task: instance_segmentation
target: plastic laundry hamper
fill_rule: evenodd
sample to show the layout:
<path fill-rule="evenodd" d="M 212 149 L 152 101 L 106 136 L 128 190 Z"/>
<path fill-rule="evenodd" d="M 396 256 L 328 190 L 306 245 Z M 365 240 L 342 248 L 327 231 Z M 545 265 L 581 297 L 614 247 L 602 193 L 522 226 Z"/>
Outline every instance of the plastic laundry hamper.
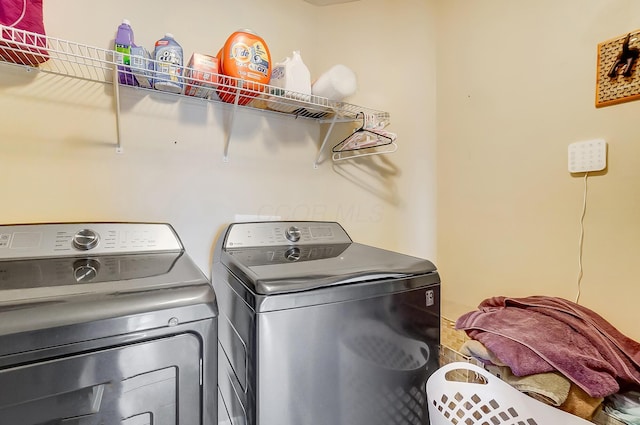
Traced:
<path fill-rule="evenodd" d="M 428 406 L 431 425 L 553 425 L 557 424 L 568 425 L 593 425 L 592 423 L 581 418 L 540 402 L 524 394 L 482 368 L 469 363 L 459 362 L 454 362 L 441 367 L 431 375 L 427 382 L 427 390 Z M 471 372 L 480 376 L 484 382 L 464 382 L 454 381 L 448 378 L 447 373 L 456 370 Z"/>

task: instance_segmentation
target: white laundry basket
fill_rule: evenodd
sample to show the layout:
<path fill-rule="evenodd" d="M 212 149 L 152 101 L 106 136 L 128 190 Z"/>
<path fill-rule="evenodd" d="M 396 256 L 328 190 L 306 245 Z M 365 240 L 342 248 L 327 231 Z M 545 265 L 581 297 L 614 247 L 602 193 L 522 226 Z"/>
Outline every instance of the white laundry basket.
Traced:
<path fill-rule="evenodd" d="M 524 394 L 484 369 L 469 363 L 455 362 L 443 366 L 433 373 L 427 381 L 427 393 L 430 425 L 561 425 L 593 425 L 593 423 L 538 401 Z M 462 382 L 451 380 L 446 374 L 455 370 L 479 375 L 481 382 Z"/>

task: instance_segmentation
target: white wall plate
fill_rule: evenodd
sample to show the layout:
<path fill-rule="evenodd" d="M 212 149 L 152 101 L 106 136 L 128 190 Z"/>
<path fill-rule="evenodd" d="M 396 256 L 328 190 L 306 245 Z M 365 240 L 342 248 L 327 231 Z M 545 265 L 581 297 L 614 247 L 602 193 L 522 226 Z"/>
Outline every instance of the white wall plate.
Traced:
<path fill-rule="evenodd" d="M 571 143 L 568 148 L 568 170 L 572 173 L 576 173 L 596 171 L 600 171 L 606 168 L 607 145 L 604 139 L 595 139 L 587 141 Z"/>

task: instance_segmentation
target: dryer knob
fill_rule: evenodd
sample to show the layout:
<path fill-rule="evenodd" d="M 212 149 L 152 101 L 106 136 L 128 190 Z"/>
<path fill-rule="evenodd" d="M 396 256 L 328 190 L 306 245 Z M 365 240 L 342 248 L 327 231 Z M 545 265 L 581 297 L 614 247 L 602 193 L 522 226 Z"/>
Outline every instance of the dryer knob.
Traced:
<path fill-rule="evenodd" d="M 97 246 L 99 241 L 99 235 L 94 231 L 90 229 L 84 229 L 77 232 L 74 236 L 72 240 L 72 244 L 74 248 L 85 251 L 93 248 Z"/>
<path fill-rule="evenodd" d="M 285 235 L 288 240 L 292 242 L 297 242 L 299 241 L 301 236 L 301 232 L 299 228 L 295 226 L 292 226 L 285 230 Z"/>

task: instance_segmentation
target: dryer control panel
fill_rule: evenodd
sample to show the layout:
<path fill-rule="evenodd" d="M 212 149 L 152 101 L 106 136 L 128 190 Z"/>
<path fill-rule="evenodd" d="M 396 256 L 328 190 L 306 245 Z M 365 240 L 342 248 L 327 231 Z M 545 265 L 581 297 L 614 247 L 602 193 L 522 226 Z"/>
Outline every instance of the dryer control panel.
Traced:
<path fill-rule="evenodd" d="M 338 223 L 334 222 L 279 221 L 277 222 L 265 222 L 235 223 L 230 226 L 223 248 L 227 249 L 253 247 L 292 245 L 347 244 L 353 242 L 346 232 Z"/>
<path fill-rule="evenodd" d="M 0 226 L 0 260 L 35 258 L 62 257 L 85 255 L 95 256 L 100 255 L 169 252 L 181 252 L 184 248 L 170 225 L 159 223 L 48 223 L 42 224 L 8 225 Z"/>

